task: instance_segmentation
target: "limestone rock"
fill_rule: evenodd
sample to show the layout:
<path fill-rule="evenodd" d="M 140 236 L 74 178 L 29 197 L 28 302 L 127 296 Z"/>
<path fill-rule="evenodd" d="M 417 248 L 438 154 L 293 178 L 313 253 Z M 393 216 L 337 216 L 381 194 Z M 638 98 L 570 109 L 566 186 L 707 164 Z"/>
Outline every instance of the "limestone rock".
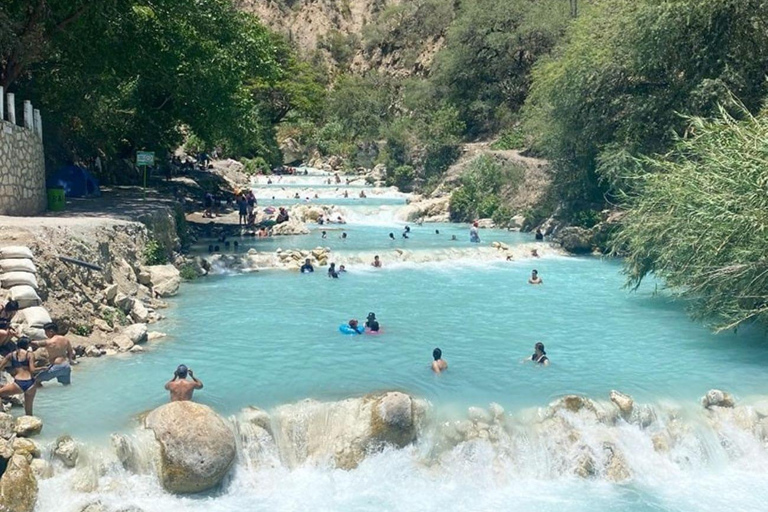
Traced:
<path fill-rule="evenodd" d="M 165 333 L 154 331 L 150 332 L 148 332 L 147 337 L 147 341 L 156 341 L 163 338 L 167 336 Z"/>
<path fill-rule="evenodd" d="M 227 474 L 234 460 L 236 453 L 235 437 L 232 431 L 222 418 L 206 405 L 186 401 L 169 403 L 154 410 L 145 418 L 145 427 L 152 430 L 161 449 L 160 476 L 164 488 L 169 491 L 179 493 L 191 493 L 200 492 L 217 486 Z"/>
<path fill-rule="evenodd" d="M 0 458 L 5 459 L 9 459 L 14 455 L 14 450 L 11 441 L 6 439 L 0 438 Z"/>
<path fill-rule="evenodd" d="M 41 452 L 39 446 L 33 441 L 29 439 L 21 437 L 18 437 L 13 440 L 12 447 L 15 454 L 20 454 L 24 455 L 29 454 L 34 458 L 40 456 Z"/>
<path fill-rule="evenodd" d="M 105 288 L 103 293 L 105 298 L 108 303 L 112 303 L 115 299 L 118 292 L 118 284 L 111 284 Z"/>
<path fill-rule="evenodd" d="M 21 416 L 16 419 L 14 427 L 14 432 L 21 437 L 28 437 L 39 434 L 43 427 L 43 422 L 38 418 L 34 416 Z"/>
<path fill-rule="evenodd" d="M 155 294 L 161 297 L 175 296 L 178 292 L 181 281 L 180 273 L 178 269 L 172 265 L 155 265 L 146 267 L 152 288 Z"/>
<path fill-rule="evenodd" d="M 732 408 L 735 404 L 733 397 L 729 393 L 716 389 L 712 389 L 701 399 L 702 405 L 707 409 L 714 407 Z"/>
<path fill-rule="evenodd" d="M 13 416 L 9 414 L 5 413 L 0 413 L 0 437 L 6 439 L 10 439 L 14 434 L 15 420 Z"/>
<path fill-rule="evenodd" d="M 101 350 L 98 347 L 94 346 L 90 346 L 85 349 L 85 355 L 88 357 L 100 357 L 102 354 Z"/>
<path fill-rule="evenodd" d="M 567 252 L 577 254 L 591 253 L 593 244 L 592 243 L 593 234 L 591 230 L 580 227 L 566 227 L 557 233 L 556 239 Z"/>
<path fill-rule="evenodd" d="M 95 328 L 103 332 L 109 333 L 114 331 L 113 327 L 108 324 L 105 320 L 98 318 L 93 320 L 93 324 Z"/>
<path fill-rule="evenodd" d="M 415 440 L 416 436 L 415 420 L 413 413 L 413 402 L 410 396 L 399 392 L 389 392 L 376 399 L 372 409 L 371 424 L 372 438 L 399 447 L 403 447 Z"/>
<path fill-rule="evenodd" d="M 134 346 L 130 348 L 129 352 L 134 353 L 140 353 L 144 352 L 144 348 L 138 345 L 134 345 Z"/>
<path fill-rule="evenodd" d="M 38 490 L 37 481 L 33 473 L 29 462 L 25 456 L 21 455 L 14 455 L 9 462 L 7 467 L 0 480 L 0 510 L 6 510 L 14 512 L 33 512 L 37 500 Z"/>
<path fill-rule="evenodd" d="M 149 313 L 143 303 L 139 300 L 134 300 L 132 307 L 130 311 L 130 316 L 135 322 L 140 323 L 146 323 L 149 318 Z"/>
<path fill-rule="evenodd" d="M 141 323 L 137 323 L 128 326 L 122 329 L 120 333 L 121 334 L 126 336 L 135 344 L 143 343 L 147 341 L 148 337 L 148 330 L 146 324 Z"/>
<path fill-rule="evenodd" d="M 132 298 L 123 293 L 118 292 L 115 297 L 113 302 L 114 306 L 118 308 L 127 314 L 131 312 L 135 299 Z"/>
<path fill-rule="evenodd" d="M 120 258 L 113 264 L 111 273 L 114 283 L 118 285 L 118 288 L 128 295 L 133 295 L 137 292 L 138 284 L 135 272 L 133 268 L 125 259 Z"/>
<path fill-rule="evenodd" d="M 112 343 L 115 348 L 120 352 L 126 352 L 130 350 L 134 347 L 134 343 L 129 337 L 124 334 L 121 334 L 113 338 Z"/>
<path fill-rule="evenodd" d="M 45 479 L 49 478 L 53 476 L 53 469 L 50 463 L 42 458 L 37 458 L 32 460 L 30 464 L 31 469 L 33 473 L 37 479 Z"/>
<path fill-rule="evenodd" d="M 302 223 L 298 221 L 291 218 L 288 222 L 286 222 L 273 226 L 272 231 L 272 235 L 306 235 L 310 233 L 310 230 Z"/>
<path fill-rule="evenodd" d="M 79 450 L 77 445 L 73 439 L 69 436 L 62 436 L 57 439 L 53 454 L 58 459 L 68 468 L 72 468 L 76 465 L 79 455 Z"/>
<path fill-rule="evenodd" d="M 615 390 L 610 391 L 610 400 L 618 407 L 621 414 L 624 418 L 628 418 L 632 415 L 634 404 L 632 397 Z"/>
<path fill-rule="evenodd" d="M 99 482 L 99 476 L 95 468 L 90 465 L 83 465 L 75 470 L 75 474 L 72 483 L 73 489 L 78 492 L 85 493 L 90 493 L 98 490 Z"/>

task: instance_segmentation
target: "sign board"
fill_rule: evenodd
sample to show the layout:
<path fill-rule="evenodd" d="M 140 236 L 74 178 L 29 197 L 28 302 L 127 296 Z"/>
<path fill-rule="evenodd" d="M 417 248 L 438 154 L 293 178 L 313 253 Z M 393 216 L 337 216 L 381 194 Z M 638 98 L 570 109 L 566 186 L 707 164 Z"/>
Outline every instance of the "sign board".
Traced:
<path fill-rule="evenodd" d="M 154 165 L 155 161 L 155 156 L 154 152 L 137 151 L 136 156 L 136 166 L 150 166 Z"/>

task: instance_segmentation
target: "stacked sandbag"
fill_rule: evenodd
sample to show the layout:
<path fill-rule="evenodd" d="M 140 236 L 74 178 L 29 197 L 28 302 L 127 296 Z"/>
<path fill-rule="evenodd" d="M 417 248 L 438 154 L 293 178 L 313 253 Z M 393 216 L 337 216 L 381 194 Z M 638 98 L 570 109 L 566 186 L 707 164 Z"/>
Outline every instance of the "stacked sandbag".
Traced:
<path fill-rule="evenodd" d="M 19 309 L 11 322 L 19 331 L 34 340 L 46 338 L 42 327 L 51 320 L 49 313 L 41 306 L 42 302 L 37 292 L 38 286 L 36 275 L 37 270 L 34 261 L 33 252 L 26 246 L 10 246 L 8 247 L 0 247 L 0 285 L 5 291 L 5 301 L 18 301 Z"/>

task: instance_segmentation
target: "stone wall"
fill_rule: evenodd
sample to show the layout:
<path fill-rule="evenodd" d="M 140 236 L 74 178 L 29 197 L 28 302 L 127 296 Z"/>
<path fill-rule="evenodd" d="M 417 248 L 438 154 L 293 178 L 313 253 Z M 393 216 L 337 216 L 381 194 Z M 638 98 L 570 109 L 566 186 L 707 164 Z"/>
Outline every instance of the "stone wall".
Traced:
<path fill-rule="evenodd" d="M 9 215 L 18 216 L 35 215 L 45 211 L 47 202 L 46 194 L 44 157 L 42 141 L 34 131 L 0 120 L 0 215 Z"/>

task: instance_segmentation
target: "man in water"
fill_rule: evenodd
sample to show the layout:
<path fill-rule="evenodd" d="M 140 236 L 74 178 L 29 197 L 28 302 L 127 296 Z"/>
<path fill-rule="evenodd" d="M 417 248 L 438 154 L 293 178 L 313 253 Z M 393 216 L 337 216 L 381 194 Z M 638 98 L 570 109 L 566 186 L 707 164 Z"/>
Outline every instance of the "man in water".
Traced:
<path fill-rule="evenodd" d="M 342 232 L 342 235 L 339 237 L 343 240 L 346 240 L 347 236 L 346 232 Z"/>
<path fill-rule="evenodd" d="M 48 339 L 43 341 L 33 341 L 32 345 L 39 348 L 44 346 L 47 351 L 50 364 L 47 368 L 37 375 L 36 380 L 38 384 L 51 380 L 55 378 L 60 383 L 65 386 L 71 384 L 71 365 L 76 364 L 76 356 L 69 340 L 65 337 L 58 334 L 58 328 L 56 324 L 52 322 L 45 325 L 43 328 Z"/>
<path fill-rule="evenodd" d="M 287 211 L 284 207 L 280 207 L 279 209 L 279 213 L 276 219 L 276 224 L 280 224 L 289 221 L 289 215 Z"/>
<path fill-rule="evenodd" d="M 475 243 L 480 243 L 479 231 L 478 230 L 479 225 L 477 221 L 475 221 L 470 229 L 470 242 Z"/>
<path fill-rule="evenodd" d="M 344 273 L 348 272 L 346 270 L 345 264 L 344 266 L 343 264 L 339 266 L 338 273 Z"/>
<path fill-rule="evenodd" d="M 380 328 L 379 324 L 376 318 L 375 313 L 370 312 L 367 317 L 365 325 L 366 328 L 373 332 L 379 332 Z"/>
<path fill-rule="evenodd" d="M 339 278 L 338 273 L 336 269 L 335 263 L 331 263 L 328 270 L 328 277 L 333 278 Z"/>
<path fill-rule="evenodd" d="M 247 200 L 244 195 L 239 195 L 236 202 L 239 212 L 239 225 L 247 225 L 248 205 Z"/>
<path fill-rule="evenodd" d="M 435 348 L 433 351 L 433 361 L 431 367 L 433 372 L 439 374 L 446 370 L 448 366 L 447 362 L 442 359 L 442 352 L 440 348 Z"/>
<path fill-rule="evenodd" d="M 322 231 L 321 237 L 322 239 L 326 239 L 327 237 L 327 233 L 326 231 Z"/>
<path fill-rule="evenodd" d="M 389 233 L 389 238 L 394 241 L 395 240 L 395 236 L 394 233 Z"/>
<path fill-rule="evenodd" d="M 177 367 L 172 380 L 167 383 L 164 388 L 170 392 L 170 402 L 181 401 L 191 401 L 195 390 L 203 389 L 203 383 L 194 376 L 193 371 L 182 364 Z M 191 380 L 187 380 L 188 374 Z"/>
<path fill-rule="evenodd" d="M 531 276 L 529 279 L 528 283 L 534 285 L 539 285 L 543 283 L 542 279 L 538 276 L 538 271 L 534 269 L 532 272 Z"/>
<path fill-rule="evenodd" d="M 531 360 L 535 363 L 540 364 L 544 366 L 549 366 L 549 360 L 546 354 L 545 348 L 542 342 L 536 342 L 534 349 L 534 353 L 531 357 Z"/>
<path fill-rule="evenodd" d="M 538 253 L 537 249 L 533 248 L 535 249 L 531 249 L 531 256 L 535 258 L 539 258 L 541 256 Z"/>
<path fill-rule="evenodd" d="M 310 259 L 305 259 L 305 260 L 304 264 L 300 267 L 300 271 L 302 274 L 305 273 L 313 273 L 314 269 L 310 262 Z"/>
<path fill-rule="evenodd" d="M 375 255 L 374 258 L 373 263 L 372 261 L 371 265 L 376 268 L 381 268 L 382 266 L 382 264 L 380 260 L 379 255 Z"/>
<path fill-rule="evenodd" d="M 544 240 L 544 236 L 540 228 L 537 228 L 535 234 L 535 240 L 538 241 L 542 241 Z"/>

